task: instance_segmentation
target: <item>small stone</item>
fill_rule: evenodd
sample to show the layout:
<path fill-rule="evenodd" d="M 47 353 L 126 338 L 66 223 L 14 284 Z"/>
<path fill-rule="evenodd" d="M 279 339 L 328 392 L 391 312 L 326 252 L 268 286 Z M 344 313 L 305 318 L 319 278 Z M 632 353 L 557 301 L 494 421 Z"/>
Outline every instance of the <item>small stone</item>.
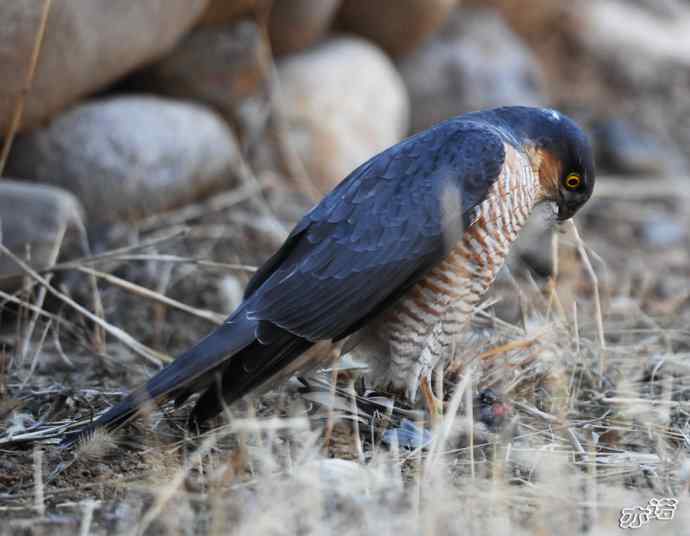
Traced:
<path fill-rule="evenodd" d="M 76 194 L 85 208 L 90 225 L 137 219 L 153 213 L 170 209 L 231 186 L 233 170 L 238 164 L 239 154 L 233 135 L 222 120 L 202 105 L 147 96 L 127 96 L 92 101 L 75 107 L 57 118 L 48 126 L 17 139 L 8 163 L 8 171 L 18 178 L 41 181 L 65 188 Z"/>

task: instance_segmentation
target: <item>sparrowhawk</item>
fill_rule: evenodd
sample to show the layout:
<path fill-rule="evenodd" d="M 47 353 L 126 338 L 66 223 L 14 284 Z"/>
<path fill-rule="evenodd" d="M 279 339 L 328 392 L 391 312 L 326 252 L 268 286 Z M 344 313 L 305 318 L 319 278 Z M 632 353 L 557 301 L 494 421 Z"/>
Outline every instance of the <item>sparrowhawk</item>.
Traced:
<path fill-rule="evenodd" d="M 505 107 L 460 115 L 406 139 L 364 162 L 302 217 L 279 250 L 260 267 L 246 287 L 243 301 L 223 324 L 92 423 L 71 435 L 69 442 L 100 426 L 112 429 L 131 419 L 145 402 L 173 400 L 180 403 L 195 393 L 200 393 L 192 415 L 201 422 L 247 394 L 311 363 L 300 357 L 318 341 L 350 339 L 344 344 L 371 361 L 370 373 L 375 384 L 393 388 L 412 401 L 421 393 L 433 400 L 429 375 L 447 359 L 451 342 L 468 321 L 474 307 L 493 282 L 521 228 L 536 205 L 550 201 L 557 209 L 557 220 L 569 219 L 591 196 L 595 180 L 592 151 L 588 139 L 575 122 L 555 110 L 525 107 Z"/>

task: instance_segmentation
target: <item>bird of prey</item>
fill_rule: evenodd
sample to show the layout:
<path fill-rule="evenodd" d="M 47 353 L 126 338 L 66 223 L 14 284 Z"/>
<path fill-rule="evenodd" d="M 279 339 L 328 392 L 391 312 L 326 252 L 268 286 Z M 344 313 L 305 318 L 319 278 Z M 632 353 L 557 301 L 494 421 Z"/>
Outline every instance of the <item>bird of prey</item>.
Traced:
<path fill-rule="evenodd" d="M 371 373 L 376 385 L 386 386 L 413 402 L 421 393 L 431 408 L 435 402 L 429 376 L 448 356 L 451 343 L 468 321 L 474 307 L 493 282 L 519 232 L 536 204 L 553 203 L 558 221 L 571 218 L 592 195 L 595 179 L 592 151 L 587 137 L 574 121 L 554 110 L 528 107 L 505 107 L 460 115 L 406 139 L 364 162 L 302 217 L 279 250 L 260 267 L 246 287 L 242 303 L 220 326 L 92 423 L 68 436 L 68 445 L 99 427 L 112 430 L 133 418 L 145 403 L 173 400 L 179 404 L 195 393 L 200 393 L 191 417 L 201 423 L 238 399 L 299 369 L 300 356 L 319 341 L 341 341 L 371 359 Z"/>

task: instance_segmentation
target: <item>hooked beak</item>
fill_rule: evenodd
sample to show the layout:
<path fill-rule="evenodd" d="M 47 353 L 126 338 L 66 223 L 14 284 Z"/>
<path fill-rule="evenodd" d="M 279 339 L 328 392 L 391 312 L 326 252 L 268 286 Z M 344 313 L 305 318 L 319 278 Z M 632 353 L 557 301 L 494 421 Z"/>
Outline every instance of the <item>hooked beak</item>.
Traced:
<path fill-rule="evenodd" d="M 557 221 L 561 222 L 565 221 L 573 217 L 580 207 L 581 205 L 578 203 L 566 203 L 565 200 L 561 200 L 558 204 Z"/>

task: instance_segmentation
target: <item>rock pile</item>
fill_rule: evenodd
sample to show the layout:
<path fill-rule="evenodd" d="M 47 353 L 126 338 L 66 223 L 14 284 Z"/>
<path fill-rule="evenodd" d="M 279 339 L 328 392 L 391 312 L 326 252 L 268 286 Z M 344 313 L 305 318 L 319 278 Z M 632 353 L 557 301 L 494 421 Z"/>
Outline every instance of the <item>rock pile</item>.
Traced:
<path fill-rule="evenodd" d="M 269 171 L 295 186 L 309 181 L 315 192 L 325 192 L 370 156 L 415 131 L 464 111 L 506 104 L 555 105 L 574 113 L 593 126 L 604 166 L 621 173 L 667 173 L 688 159 L 677 147 L 690 144 L 688 84 L 689 47 L 683 45 L 690 27 L 690 7 L 680 1 L 627 3 L 622 0 L 580 3 L 575 18 L 567 2 L 558 0 L 541 10 L 542 0 L 526 0 L 518 11 L 509 0 L 457 2 L 453 0 L 282 0 L 271 3 L 243 0 L 54 0 L 49 15 L 45 37 L 33 81 L 25 99 L 22 122 L 0 184 L 0 215 L 3 243 L 22 256 L 28 244 L 34 244 L 33 263 L 42 265 L 59 228 L 83 217 L 86 226 L 130 222 L 198 200 L 216 192 L 237 187 L 244 165 L 258 174 Z M 22 90 L 38 28 L 42 0 L 0 3 L 0 68 L 6 75 L 0 91 L 0 132 L 6 132 Z M 662 136 L 659 115 L 634 109 L 650 94 L 672 96 L 664 110 L 675 113 L 674 130 Z M 598 79 L 597 91 L 586 92 L 584 74 Z M 663 73 L 674 76 L 676 90 L 661 82 Z M 596 100 L 603 95 L 621 105 L 612 107 Z M 285 159 L 300 162 L 296 169 Z M 633 88 L 621 96 L 621 87 Z"/>

